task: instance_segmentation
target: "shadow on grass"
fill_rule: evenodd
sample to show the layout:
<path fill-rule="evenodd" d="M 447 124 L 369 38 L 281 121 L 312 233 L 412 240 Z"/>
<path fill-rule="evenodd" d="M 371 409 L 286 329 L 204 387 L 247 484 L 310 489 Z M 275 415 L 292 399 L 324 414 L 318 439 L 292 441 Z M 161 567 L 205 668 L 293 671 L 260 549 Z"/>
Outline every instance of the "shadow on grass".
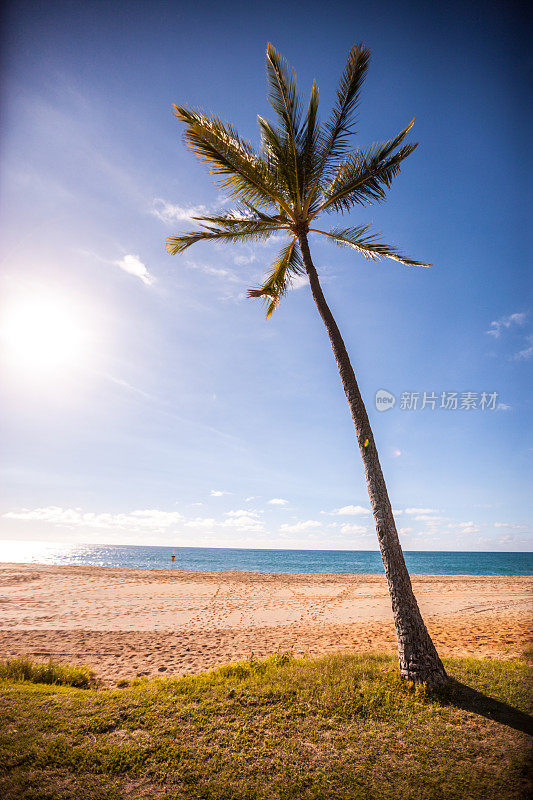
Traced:
<path fill-rule="evenodd" d="M 448 704 L 481 716 L 533 736 L 533 717 L 505 703 L 490 697 L 450 677 L 447 683 L 438 693 L 439 698 Z"/>

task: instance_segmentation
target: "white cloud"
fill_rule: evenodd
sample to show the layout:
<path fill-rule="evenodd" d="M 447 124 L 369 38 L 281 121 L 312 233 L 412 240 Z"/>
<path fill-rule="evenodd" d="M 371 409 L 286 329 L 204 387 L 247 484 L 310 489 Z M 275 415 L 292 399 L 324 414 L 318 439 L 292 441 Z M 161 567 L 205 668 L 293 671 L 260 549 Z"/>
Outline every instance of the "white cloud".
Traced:
<path fill-rule="evenodd" d="M 213 517 L 196 517 L 188 519 L 179 512 L 171 512 L 154 509 L 135 510 L 125 513 L 103 513 L 85 512 L 79 508 L 63 508 L 56 505 L 33 509 L 24 509 L 8 512 L 3 515 L 5 519 L 47 523 L 57 527 L 69 529 L 102 530 L 144 535 L 169 532 L 185 528 L 206 531 L 223 528 L 239 531 L 264 531 L 264 526 L 257 511 L 234 510 L 226 513 L 226 519 L 220 521 Z"/>
<path fill-rule="evenodd" d="M 413 507 L 415 508 L 406 508 L 404 513 L 411 514 L 425 514 L 423 515 L 432 514 L 436 514 L 440 511 L 436 509 L 426 508 L 419 508 Z"/>
<path fill-rule="evenodd" d="M 514 325 L 518 325 L 520 326 L 524 324 L 527 316 L 527 312 L 517 312 L 507 316 L 501 317 L 500 319 L 492 321 L 489 329 L 486 333 L 496 338 L 499 338 L 503 329 L 507 329 Z"/>
<path fill-rule="evenodd" d="M 273 498 L 267 502 L 272 505 L 284 506 L 287 505 L 289 501 L 285 499 L 279 498 Z"/>
<path fill-rule="evenodd" d="M 500 337 L 503 331 L 514 326 L 522 327 L 525 323 L 528 316 L 527 312 L 517 312 L 510 315 L 491 322 L 491 327 L 486 333 L 496 338 Z M 510 360 L 517 361 L 530 360 L 533 356 L 533 335 L 530 334 L 525 337 L 525 347 L 514 354 L 510 356 Z M 506 404 L 499 404 L 498 410 L 507 410 Z"/>
<path fill-rule="evenodd" d="M 403 514 L 403 510 L 396 509 L 392 509 L 393 513 L 393 515 L 398 516 Z"/>
<path fill-rule="evenodd" d="M 533 335 L 531 335 L 526 337 L 527 347 L 521 350 L 513 356 L 513 360 L 527 360 L 533 357 Z"/>
<path fill-rule="evenodd" d="M 188 521 L 183 524 L 187 527 L 198 529 L 206 529 L 215 527 L 217 523 L 214 518 L 207 518 L 197 517 Z"/>
<path fill-rule="evenodd" d="M 281 525 L 280 530 L 286 533 L 300 533 L 319 528 L 323 527 L 321 523 L 315 520 L 308 520 L 290 524 L 286 523 Z"/>
<path fill-rule="evenodd" d="M 459 523 L 455 526 L 451 527 L 457 527 L 461 528 L 461 533 L 468 534 L 476 533 L 480 531 L 480 527 L 472 521 L 467 522 L 463 522 Z"/>
<path fill-rule="evenodd" d="M 154 401 L 157 399 L 152 395 L 139 388 L 120 378 L 111 375 L 106 373 L 100 373 L 102 377 L 119 386 L 126 389 L 131 392 L 147 399 Z"/>
<path fill-rule="evenodd" d="M 253 510 L 236 509 L 238 510 L 232 510 L 225 512 L 225 516 L 232 517 L 240 517 L 244 515 L 249 515 L 247 516 L 258 518 L 260 512 Z"/>
<path fill-rule="evenodd" d="M 224 268 L 219 268 L 196 262 L 189 260 L 186 261 L 186 266 L 192 269 L 198 270 L 208 275 L 226 279 L 232 282 L 240 282 L 240 280 L 236 274 L 231 270 Z"/>
<path fill-rule="evenodd" d="M 196 216 L 204 216 L 209 214 L 209 210 L 205 205 L 189 206 L 180 206 L 176 204 L 172 204 L 165 201 L 161 198 L 156 198 L 153 202 L 152 213 L 166 224 L 176 221 L 193 221 L 192 218 Z"/>
<path fill-rule="evenodd" d="M 258 514 L 254 512 L 249 512 L 242 510 L 240 511 L 229 512 L 230 516 L 220 524 L 224 527 L 229 527 L 247 531 L 264 531 L 264 523 L 258 518 Z"/>
<path fill-rule="evenodd" d="M 309 285 L 309 281 L 307 275 L 297 275 L 292 278 L 290 288 L 293 290 L 297 290 L 306 286 Z"/>
<path fill-rule="evenodd" d="M 242 266 L 250 264 L 257 260 L 256 256 L 254 252 L 251 252 L 247 255 L 239 255 L 235 256 L 233 260 L 238 266 Z"/>
<path fill-rule="evenodd" d="M 348 505 L 334 510 L 330 513 L 340 515 L 364 515 L 370 513 L 370 509 L 364 507 L 359 505 Z"/>
<path fill-rule="evenodd" d="M 226 519 L 222 521 L 217 520 L 214 518 L 205 518 L 199 517 L 190 520 L 184 523 L 185 527 L 203 530 L 219 528 L 228 528 L 235 529 L 239 531 L 264 531 L 264 524 L 258 519 L 256 512 L 237 511 L 229 512 Z"/>
<path fill-rule="evenodd" d="M 522 529 L 527 529 L 527 526 L 525 525 L 516 524 L 504 522 L 495 522 L 493 527 L 499 528 Z"/>
<path fill-rule="evenodd" d="M 391 457 L 396 458 L 401 456 L 402 455 L 402 451 L 396 448 L 397 449 L 393 449 L 391 453 Z"/>
<path fill-rule="evenodd" d="M 345 523 L 342 524 L 340 529 L 341 533 L 346 534 L 368 534 L 368 529 L 364 526 L 359 525 L 355 524 Z"/>
<path fill-rule="evenodd" d="M 139 256 L 131 254 L 127 254 L 122 259 L 114 261 L 113 263 L 129 274 L 130 274 L 138 278 L 146 285 L 151 285 L 155 282 L 155 278 L 150 274 L 145 264 L 140 260 Z"/>
<path fill-rule="evenodd" d="M 129 530 L 137 532 L 142 531 L 163 531 L 178 524 L 182 524 L 184 517 L 180 512 L 168 512 L 155 509 L 137 510 L 127 513 L 105 513 L 83 512 L 82 508 L 66 509 L 56 506 L 48 506 L 31 510 L 25 509 L 4 514 L 4 518 L 32 521 L 40 521 L 63 527 L 79 527 L 105 529 Z"/>
<path fill-rule="evenodd" d="M 222 490 L 210 490 L 210 495 L 214 497 L 220 497 L 222 496 L 231 494 L 230 492 Z"/>

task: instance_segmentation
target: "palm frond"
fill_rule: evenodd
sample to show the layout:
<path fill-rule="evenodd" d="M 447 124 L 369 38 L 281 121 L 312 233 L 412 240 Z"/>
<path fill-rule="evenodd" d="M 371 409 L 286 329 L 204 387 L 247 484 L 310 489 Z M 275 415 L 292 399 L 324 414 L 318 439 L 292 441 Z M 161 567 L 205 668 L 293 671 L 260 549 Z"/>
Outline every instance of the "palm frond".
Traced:
<path fill-rule="evenodd" d="M 399 146 L 413 127 L 416 119 L 414 117 L 407 126 L 403 130 L 399 132 L 397 136 L 379 146 L 380 150 L 381 158 L 386 158 Z"/>
<path fill-rule="evenodd" d="M 259 287 L 249 290 L 248 296 L 252 298 L 261 298 L 267 305 L 267 320 L 272 315 L 282 297 L 288 290 L 291 284 L 291 279 L 294 275 L 304 273 L 305 269 L 297 241 L 295 236 L 279 253 L 265 282 Z"/>
<path fill-rule="evenodd" d="M 252 212 L 245 215 L 239 210 L 218 215 L 194 216 L 190 218 L 202 225 L 206 223 L 222 226 L 224 228 L 243 232 L 263 229 L 272 227 L 278 229 L 287 224 L 286 220 L 279 215 L 275 216 L 262 214 L 253 217 Z"/>
<path fill-rule="evenodd" d="M 239 205 L 238 209 L 234 212 L 228 212 L 233 213 L 238 216 L 239 215 L 243 218 L 253 219 L 267 221 L 274 221 L 282 223 L 289 223 L 290 219 L 286 214 L 283 209 L 280 209 L 280 213 L 277 215 L 269 215 L 261 211 L 250 203 L 246 201 L 242 201 Z"/>
<path fill-rule="evenodd" d="M 263 150 L 271 158 L 282 162 L 286 156 L 286 139 L 264 118 L 258 115 L 257 118 L 260 128 Z"/>
<path fill-rule="evenodd" d="M 284 195 L 288 197 L 293 204 L 298 196 L 298 158 L 295 159 L 294 152 L 287 136 L 283 135 L 266 120 L 258 115 L 258 122 L 260 127 L 263 150 L 276 173 L 284 188 Z"/>
<path fill-rule="evenodd" d="M 287 140 L 287 145 L 291 152 L 294 171 L 296 198 L 296 205 L 300 206 L 300 178 L 298 164 L 297 141 L 299 137 L 301 114 L 301 106 L 299 98 L 295 73 L 288 63 L 276 50 L 272 44 L 268 42 L 266 62 L 267 76 L 269 85 L 268 100 L 280 118 Z"/>
<path fill-rule="evenodd" d="M 181 254 L 192 245 L 202 241 L 223 241 L 231 243 L 258 242 L 268 239 L 274 233 L 285 228 L 279 224 L 275 225 L 256 220 L 236 220 L 234 225 L 226 218 L 219 218 L 218 224 L 222 227 L 214 227 L 214 225 L 202 225 L 200 229 L 166 238 L 166 250 L 172 255 Z M 212 217 L 211 221 L 215 222 L 218 218 Z"/>
<path fill-rule="evenodd" d="M 184 138 L 186 143 L 198 157 L 209 165 L 212 174 L 224 176 L 220 182 L 220 186 L 228 191 L 230 195 L 264 208 L 280 206 L 290 213 L 290 209 L 282 195 L 275 174 L 254 150 L 251 144 L 240 137 L 232 127 L 214 116 L 209 117 L 200 111 L 174 105 L 175 116 L 186 124 Z"/>
<path fill-rule="evenodd" d="M 298 92 L 295 72 L 289 65 L 285 58 L 279 54 L 273 45 L 269 43 L 267 47 L 266 68 L 269 87 L 268 100 L 282 121 L 283 127 L 287 136 L 296 139 L 299 131 L 301 118 L 301 105 Z"/>
<path fill-rule="evenodd" d="M 397 149 L 413 125 L 413 121 L 393 139 L 380 144 L 375 144 L 365 150 L 358 149 L 348 156 L 339 166 L 335 176 L 330 184 L 324 191 L 324 200 L 317 210 L 333 210 L 343 213 L 355 205 L 382 201 L 386 196 L 386 189 L 390 188 L 392 180 L 400 171 L 401 162 L 411 154 L 417 146 L 417 143 L 407 144 Z"/>
<path fill-rule="evenodd" d="M 332 162 L 336 164 L 346 151 L 348 138 L 353 132 L 353 116 L 358 104 L 361 87 L 364 81 L 370 60 L 370 51 L 361 44 L 357 44 L 351 50 L 337 90 L 337 101 L 329 121 L 325 123 L 320 142 L 317 172 L 319 177 Z"/>
<path fill-rule="evenodd" d="M 405 265 L 410 266 L 430 267 L 431 264 L 420 262 L 403 255 L 392 246 L 379 241 L 379 234 L 375 233 L 367 233 L 370 229 L 370 225 L 340 229 L 334 229 L 328 232 L 311 228 L 311 231 L 325 235 L 337 245 L 353 248 L 367 259 L 375 261 L 385 257 L 399 262 Z"/>
<path fill-rule="evenodd" d="M 304 193 L 311 187 L 316 178 L 316 171 L 317 163 L 316 152 L 320 134 L 320 129 L 317 118 L 318 114 L 319 96 L 318 88 L 315 81 L 313 81 L 306 118 L 301 133 L 302 186 Z"/>

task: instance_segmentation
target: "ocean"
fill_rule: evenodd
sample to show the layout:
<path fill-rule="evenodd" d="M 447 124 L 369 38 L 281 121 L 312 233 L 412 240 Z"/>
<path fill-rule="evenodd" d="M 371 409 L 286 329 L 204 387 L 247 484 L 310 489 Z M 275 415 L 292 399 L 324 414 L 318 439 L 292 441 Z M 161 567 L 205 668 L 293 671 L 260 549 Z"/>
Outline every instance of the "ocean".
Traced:
<path fill-rule="evenodd" d="M 43 564 L 84 565 L 165 570 L 222 571 L 306 573 L 323 574 L 380 574 L 384 572 L 379 551 L 284 550 L 175 547 L 175 563 L 171 562 L 172 546 L 97 545 L 20 541 L 0 541 L 0 562 L 11 562 Z M 405 558 L 410 574 L 455 575 L 533 575 L 533 552 L 463 552 L 441 551 L 405 551 Z"/>

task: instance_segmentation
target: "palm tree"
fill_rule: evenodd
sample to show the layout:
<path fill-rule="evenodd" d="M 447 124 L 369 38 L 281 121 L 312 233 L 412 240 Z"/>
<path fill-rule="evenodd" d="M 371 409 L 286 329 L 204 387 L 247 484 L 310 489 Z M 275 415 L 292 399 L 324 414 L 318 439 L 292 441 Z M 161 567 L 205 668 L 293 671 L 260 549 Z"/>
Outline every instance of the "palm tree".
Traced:
<path fill-rule="evenodd" d="M 366 148 L 349 149 L 360 92 L 370 61 L 370 51 L 361 45 L 353 46 L 338 86 L 336 103 L 328 121 L 320 126 L 317 115 L 319 95 L 314 81 L 306 113 L 302 110 L 294 71 L 270 43 L 266 55 L 268 98 L 278 118 L 275 125 L 258 116 L 262 144 L 259 152 L 232 127 L 217 117 L 191 107 L 173 106 L 176 118 L 185 124 L 184 141 L 219 179 L 220 186 L 238 201 L 236 209 L 228 213 L 194 218 L 199 225 L 196 230 L 167 238 L 167 249 L 171 255 L 180 254 L 196 242 L 209 241 L 237 243 L 262 241 L 284 230 L 290 236 L 287 244 L 282 248 L 262 284 L 250 290 L 248 296 L 264 300 L 268 319 L 297 275 L 307 275 L 316 305 L 327 330 L 355 427 L 391 599 L 398 644 L 400 674 L 405 678 L 435 685 L 445 682 L 447 675 L 420 614 L 403 555 L 368 416 L 343 339 L 324 296 L 308 245 L 308 233 L 320 234 L 337 245 L 351 247 L 369 261 L 387 257 L 414 268 L 430 266 L 402 255 L 393 247 L 380 241 L 369 225 L 324 229 L 316 227 L 319 214 L 346 213 L 356 206 L 383 200 L 404 159 L 411 154 L 417 145 L 403 143 L 415 120 L 392 139 Z"/>

